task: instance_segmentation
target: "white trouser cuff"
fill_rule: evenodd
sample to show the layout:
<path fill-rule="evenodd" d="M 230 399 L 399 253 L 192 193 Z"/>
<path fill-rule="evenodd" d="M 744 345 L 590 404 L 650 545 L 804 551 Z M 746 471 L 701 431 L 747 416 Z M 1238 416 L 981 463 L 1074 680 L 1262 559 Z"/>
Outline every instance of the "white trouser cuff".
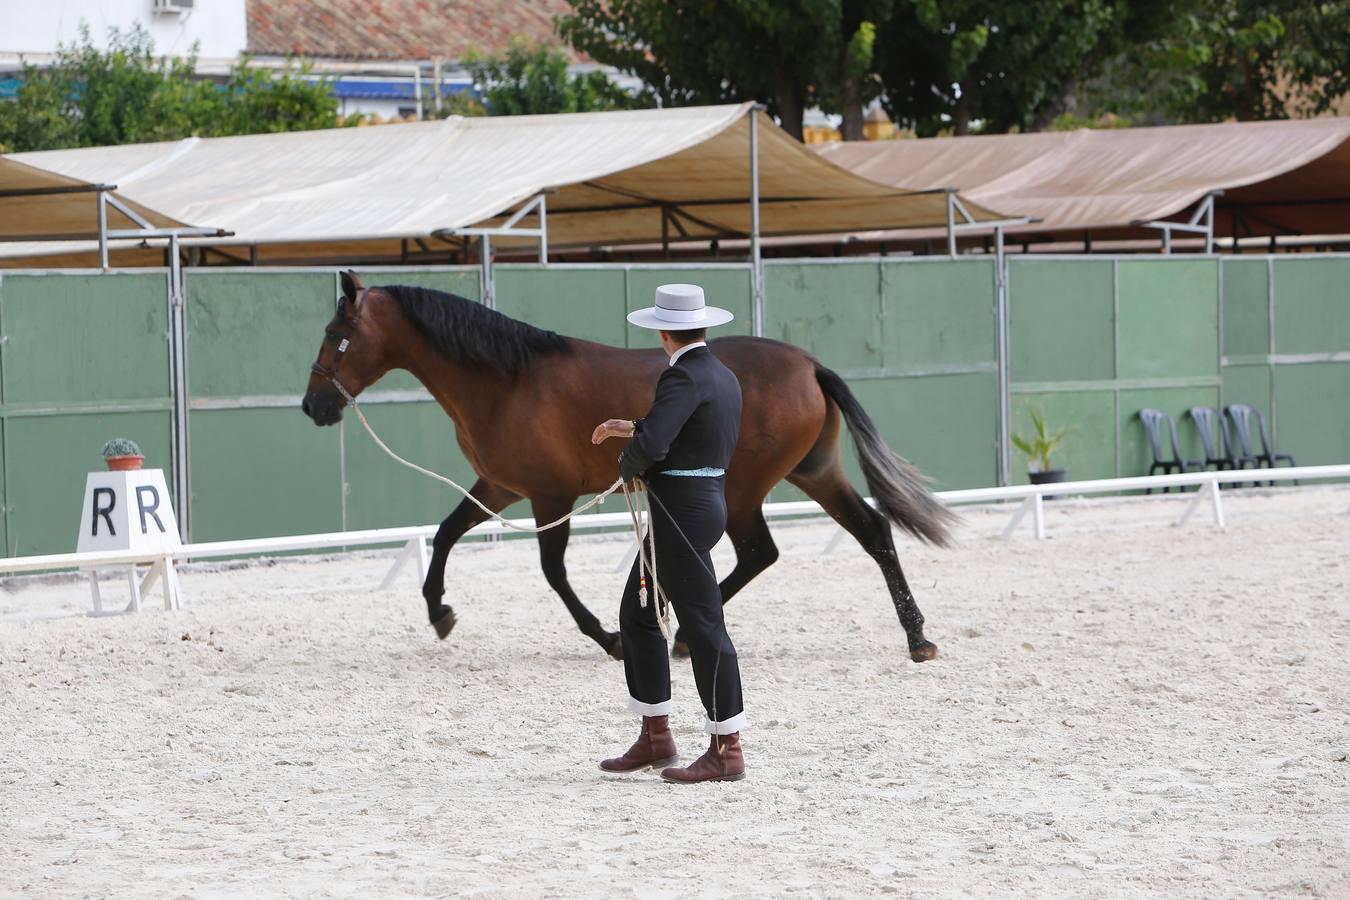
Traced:
<path fill-rule="evenodd" d="M 656 704 L 642 702 L 630 696 L 628 706 L 628 711 L 644 716 L 668 716 L 672 709 L 672 700 L 667 700 Z"/>
<path fill-rule="evenodd" d="M 717 723 L 705 718 L 704 732 L 709 734 L 726 735 L 740 732 L 747 726 L 746 714 L 742 712 L 733 717 Z"/>

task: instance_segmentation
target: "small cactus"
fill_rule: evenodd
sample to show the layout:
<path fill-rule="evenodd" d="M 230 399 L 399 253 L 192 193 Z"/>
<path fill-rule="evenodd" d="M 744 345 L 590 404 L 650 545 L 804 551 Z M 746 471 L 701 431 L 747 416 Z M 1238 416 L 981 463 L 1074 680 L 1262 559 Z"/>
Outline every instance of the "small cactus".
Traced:
<path fill-rule="evenodd" d="M 134 441 L 124 438 L 114 438 L 105 443 L 101 452 L 102 458 L 106 460 L 121 457 L 138 457 L 143 455 L 139 447 Z"/>

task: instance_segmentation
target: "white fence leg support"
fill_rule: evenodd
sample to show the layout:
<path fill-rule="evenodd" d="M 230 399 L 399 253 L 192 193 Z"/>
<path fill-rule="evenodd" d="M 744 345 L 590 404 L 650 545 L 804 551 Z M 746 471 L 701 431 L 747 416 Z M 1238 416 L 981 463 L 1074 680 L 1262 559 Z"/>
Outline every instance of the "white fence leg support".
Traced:
<path fill-rule="evenodd" d="M 1220 486 L 1217 480 L 1209 484 L 1212 510 L 1216 527 L 1220 530 L 1224 530 L 1226 526 L 1220 493 Z"/>
<path fill-rule="evenodd" d="M 1038 540 L 1046 540 L 1046 534 L 1045 521 L 1044 514 L 1043 495 L 1039 494 L 1034 494 L 1031 499 L 1034 501 L 1033 506 L 1033 514 L 1035 537 Z"/>
<path fill-rule="evenodd" d="M 126 612 L 139 613 L 141 610 L 141 603 L 140 582 L 134 565 L 126 567 L 126 574 L 131 598 L 128 606 Z"/>
<path fill-rule="evenodd" d="M 183 605 L 178 576 L 172 557 L 166 556 L 163 560 L 163 570 L 162 574 L 165 605 L 165 610 L 181 610 Z"/>
<path fill-rule="evenodd" d="M 408 541 L 399 553 L 379 586 L 380 591 L 391 587 L 402 570 L 409 560 L 415 561 L 420 584 L 425 581 L 426 573 L 429 567 L 424 539 L 420 535 Z"/>
<path fill-rule="evenodd" d="M 633 540 L 624 555 L 616 565 L 614 572 L 621 572 L 630 569 L 638 554 L 639 544 L 637 540 Z"/>
<path fill-rule="evenodd" d="M 824 554 L 829 554 L 834 552 L 848 533 L 846 530 L 841 527 L 835 531 L 824 549 Z"/>
<path fill-rule="evenodd" d="M 1206 498 L 1210 498 L 1216 525 L 1221 529 L 1225 526 L 1217 479 L 1206 482 L 1202 487 L 1193 494 L 1178 520 L 1174 523 L 1174 527 L 1181 527 L 1185 525 Z"/>
<path fill-rule="evenodd" d="M 1033 508 L 1034 504 L 1035 496 L 1028 496 L 1022 502 L 1002 533 L 1000 539 L 1005 540 L 1010 539 L 1017 527 L 1029 511 Z"/>
<path fill-rule="evenodd" d="M 93 615 L 98 616 L 104 615 L 97 569 L 89 571 L 92 605 L 93 603 Z"/>

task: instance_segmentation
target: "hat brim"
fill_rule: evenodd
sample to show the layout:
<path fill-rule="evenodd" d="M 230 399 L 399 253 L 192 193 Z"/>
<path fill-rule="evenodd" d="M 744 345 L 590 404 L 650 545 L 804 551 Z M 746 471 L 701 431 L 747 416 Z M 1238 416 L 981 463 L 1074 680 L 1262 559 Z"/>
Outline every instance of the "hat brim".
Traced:
<path fill-rule="evenodd" d="M 661 330 L 674 332 L 697 329 L 715 327 L 729 323 L 734 319 L 734 314 L 727 310 L 715 307 L 708 306 L 703 309 L 704 317 L 698 320 L 675 322 L 658 316 L 657 307 L 651 307 L 637 310 L 627 315 L 627 321 L 635 326 L 652 330 Z"/>

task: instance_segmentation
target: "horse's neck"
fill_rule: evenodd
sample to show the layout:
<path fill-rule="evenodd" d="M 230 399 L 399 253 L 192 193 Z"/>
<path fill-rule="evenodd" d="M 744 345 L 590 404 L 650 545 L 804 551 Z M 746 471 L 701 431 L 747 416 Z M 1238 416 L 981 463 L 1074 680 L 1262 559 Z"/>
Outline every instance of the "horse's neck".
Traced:
<path fill-rule="evenodd" d="M 401 360 L 397 366 L 408 371 L 419 380 L 454 422 L 461 439 L 487 426 L 493 411 L 498 405 L 501 395 L 508 385 L 501 374 L 482 367 L 470 365 L 447 357 L 432 348 L 419 335 L 406 360 Z"/>

